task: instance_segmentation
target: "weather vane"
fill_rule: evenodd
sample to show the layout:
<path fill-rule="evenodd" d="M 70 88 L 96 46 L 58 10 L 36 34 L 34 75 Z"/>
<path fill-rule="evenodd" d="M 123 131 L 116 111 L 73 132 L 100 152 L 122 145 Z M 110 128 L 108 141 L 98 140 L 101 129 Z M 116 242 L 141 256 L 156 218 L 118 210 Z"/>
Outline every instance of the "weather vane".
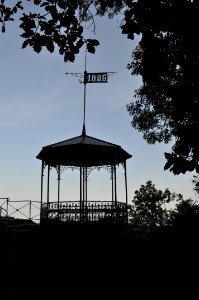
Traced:
<path fill-rule="evenodd" d="M 86 85 L 89 83 L 108 83 L 108 77 L 117 72 L 98 72 L 93 73 L 87 72 L 87 49 L 86 47 L 85 56 L 85 68 L 84 73 L 75 73 L 77 72 L 64 73 L 67 75 L 71 75 L 76 77 L 79 78 L 79 82 L 84 84 L 84 109 L 83 122 L 83 126 L 82 135 L 86 135 L 85 119 L 86 105 Z"/>

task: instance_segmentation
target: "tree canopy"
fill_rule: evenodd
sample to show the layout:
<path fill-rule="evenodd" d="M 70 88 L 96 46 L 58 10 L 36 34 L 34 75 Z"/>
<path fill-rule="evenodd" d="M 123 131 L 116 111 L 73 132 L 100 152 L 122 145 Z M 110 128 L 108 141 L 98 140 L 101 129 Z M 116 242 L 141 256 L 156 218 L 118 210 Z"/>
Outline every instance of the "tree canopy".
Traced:
<path fill-rule="evenodd" d="M 86 44 L 89 52 L 93 54 L 100 41 L 96 39 L 86 38 L 84 28 L 89 24 L 95 31 L 95 17 L 108 15 L 109 19 L 119 14 L 124 16 L 120 26 L 123 34 L 133 40 L 135 35 L 140 35 L 140 40 L 132 55 L 132 60 L 127 66 L 133 75 L 141 75 L 143 84 L 135 92 L 133 101 L 127 104 L 127 110 L 132 118 L 132 126 L 142 133 L 145 140 L 150 144 L 158 142 L 173 142 L 172 153 L 165 153 L 166 163 L 164 169 L 168 169 L 175 174 L 184 173 L 188 171 L 195 171 L 199 174 L 199 140 L 197 136 L 199 129 L 199 120 L 198 116 L 199 106 L 199 49 L 197 38 L 199 31 L 199 0 L 193 0 L 107 0 L 85 0 L 31 0 L 17 1 L 9 8 L 6 0 L 0 0 L 0 24 L 2 24 L 2 33 L 6 30 L 6 22 L 14 20 L 15 15 L 20 15 L 21 36 L 24 40 L 21 48 L 29 46 L 39 53 L 43 47 L 52 53 L 56 46 L 65 61 L 74 61 L 82 46 Z M 23 11 L 26 2 L 32 3 L 32 11 L 28 12 Z"/>
<path fill-rule="evenodd" d="M 199 1 L 191 1 L 187 0 L 175 1 L 137 1 L 132 8 L 128 10 L 128 17 L 132 22 L 132 31 L 127 24 L 123 29 L 124 33 L 137 32 L 142 34 L 142 39 L 133 54 L 132 61 L 127 67 L 132 70 L 132 74 L 142 75 L 143 84 L 136 92 L 135 97 L 135 101 L 130 103 L 127 107 L 129 113 L 132 117 L 132 125 L 141 132 L 148 143 L 163 142 L 167 143 L 173 139 L 174 143 L 171 153 L 165 153 L 166 163 L 164 169 L 169 169 L 175 174 L 184 173 L 187 171 L 194 171 L 199 172 L 199 142 L 197 135 L 199 128 L 199 121 L 198 117 L 199 105 L 199 49 L 197 41 L 199 22 Z"/>
<path fill-rule="evenodd" d="M 155 228 L 155 230 L 159 227 L 167 225 L 167 222 L 169 215 L 167 207 L 165 205 L 173 201 L 178 201 L 183 199 L 181 194 L 172 193 L 167 187 L 164 191 L 157 189 L 150 179 L 148 180 L 145 185 L 141 185 L 139 189 L 134 192 L 134 196 L 132 200 L 132 204 L 130 210 L 130 216 L 131 224 L 133 224 L 135 228 L 141 229 L 145 232 L 152 232 Z"/>
<path fill-rule="evenodd" d="M 175 228 L 177 231 L 191 233 L 197 232 L 198 234 L 199 222 L 199 206 L 197 202 L 192 200 L 193 199 L 186 199 L 188 200 L 181 199 L 183 200 L 176 204 L 176 209 L 170 212 L 170 218 L 169 222 L 173 228 Z"/>
<path fill-rule="evenodd" d="M 199 229 L 199 206 L 198 202 L 191 199 L 184 200 L 182 195 L 171 191 L 167 188 L 164 190 L 160 190 L 156 188 L 155 183 L 154 185 L 150 179 L 146 183 L 141 185 L 139 189 L 135 191 L 129 211 L 129 216 L 130 224 L 132 227 L 132 234 L 137 237 L 148 237 L 157 233 L 163 233 L 170 234 L 171 238 L 173 234 L 182 235 L 190 235 L 190 237 L 195 234 L 199 234 L 198 227 Z"/>

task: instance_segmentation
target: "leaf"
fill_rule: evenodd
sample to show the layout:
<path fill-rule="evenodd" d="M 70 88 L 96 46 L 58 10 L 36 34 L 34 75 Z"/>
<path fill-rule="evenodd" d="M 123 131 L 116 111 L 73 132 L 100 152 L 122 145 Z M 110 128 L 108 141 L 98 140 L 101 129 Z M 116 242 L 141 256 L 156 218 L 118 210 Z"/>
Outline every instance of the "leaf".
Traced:
<path fill-rule="evenodd" d="M 168 160 L 164 166 L 164 170 L 166 170 L 170 168 L 173 164 L 173 162 L 171 159 L 169 162 Z"/>
<path fill-rule="evenodd" d="M 33 45 L 33 41 L 30 39 L 26 39 L 23 43 L 22 45 L 22 49 L 26 48 L 28 45 L 32 46 Z"/>
<path fill-rule="evenodd" d="M 94 54 L 95 53 L 95 49 L 92 45 L 88 44 L 87 43 L 87 48 L 88 52 Z"/>
<path fill-rule="evenodd" d="M 76 44 L 76 46 L 79 50 L 84 44 L 84 43 L 83 39 L 79 39 Z"/>
<path fill-rule="evenodd" d="M 14 12 L 12 13 L 17 13 L 17 7 L 15 7 L 17 6 L 13 7 L 12 11 Z"/>
<path fill-rule="evenodd" d="M 74 62 L 75 58 L 75 55 L 71 52 L 65 52 L 64 59 L 65 62 L 70 61 L 70 62 Z"/>
<path fill-rule="evenodd" d="M 172 158 L 174 156 L 170 153 L 164 153 L 166 159 L 168 160 Z"/>
<path fill-rule="evenodd" d="M 52 53 L 54 52 L 54 45 L 52 40 L 51 39 L 47 39 L 49 40 L 46 42 L 46 47 L 49 52 Z"/>
<path fill-rule="evenodd" d="M 39 5 L 41 2 L 41 0 L 34 0 L 34 3 L 35 5 Z"/>
<path fill-rule="evenodd" d="M 23 10 L 22 2 L 20 0 L 16 5 L 19 9 Z"/>
<path fill-rule="evenodd" d="M 40 53 L 42 49 L 42 47 L 40 43 L 38 42 L 34 42 L 33 44 L 33 48 L 36 53 Z"/>
<path fill-rule="evenodd" d="M 28 38 L 34 35 L 34 31 L 32 30 L 25 32 L 20 35 L 20 36 L 24 38 Z"/>
<path fill-rule="evenodd" d="M 49 4 L 48 2 L 44 2 L 39 6 L 42 7 L 43 7 Z"/>
<path fill-rule="evenodd" d="M 87 39 L 87 43 L 93 45 L 91 46 L 96 46 L 100 45 L 99 41 L 95 39 Z"/>

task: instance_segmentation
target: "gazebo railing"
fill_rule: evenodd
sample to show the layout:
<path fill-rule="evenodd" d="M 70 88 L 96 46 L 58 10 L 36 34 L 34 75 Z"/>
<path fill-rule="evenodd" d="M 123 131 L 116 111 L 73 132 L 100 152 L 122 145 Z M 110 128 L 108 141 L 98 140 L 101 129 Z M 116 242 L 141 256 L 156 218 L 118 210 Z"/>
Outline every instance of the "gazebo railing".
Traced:
<path fill-rule="evenodd" d="M 123 222 L 121 223 L 127 222 L 127 207 L 126 203 L 120 202 L 115 203 L 110 201 L 88 201 L 83 204 L 79 201 L 62 201 L 58 204 L 57 202 L 43 203 L 41 209 L 41 221 L 49 219 L 58 219 L 65 222 L 104 222 L 108 221 L 113 222 Z"/>

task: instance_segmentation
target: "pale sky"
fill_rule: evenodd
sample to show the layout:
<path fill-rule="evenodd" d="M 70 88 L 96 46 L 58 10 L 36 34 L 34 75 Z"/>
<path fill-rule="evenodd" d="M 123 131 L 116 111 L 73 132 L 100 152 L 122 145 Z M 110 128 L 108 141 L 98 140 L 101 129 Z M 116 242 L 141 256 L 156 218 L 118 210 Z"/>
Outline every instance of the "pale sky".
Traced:
<path fill-rule="evenodd" d="M 21 49 L 22 40 L 19 36 L 18 27 L 13 23 L 7 27 L 6 35 L 0 34 L 0 71 L 1 77 L 0 86 L 1 90 L 0 111 L 0 139 L 1 143 L 0 152 L 0 197 L 8 197 L 12 200 L 22 200 L 26 199 L 40 201 L 40 179 L 41 161 L 35 158 L 44 146 L 80 135 L 82 130 L 83 114 L 83 84 L 79 83 L 77 78 L 64 73 L 69 72 L 84 72 L 84 48 L 73 63 L 64 63 L 63 58 L 55 51 L 52 55 L 44 50 L 39 54 L 35 53 L 31 48 Z M 130 204 L 135 190 L 140 188 L 140 184 L 145 184 L 147 180 L 151 180 L 158 189 L 164 189 L 168 187 L 172 192 L 180 193 L 186 198 L 198 199 L 191 182 L 193 174 L 188 172 L 184 175 L 174 175 L 168 171 L 164 171 L 164 152 L 170 152 L 171 145 L 158 144 L 154 145 L 149 145 L 143 140 L 142 135 L 133 129 L 130 123 L 131 119 L 126 110 L 126 104 L 132 101 L 134 92 L 141 84 L 140 78 L 132 76 L 125 66 L 131 61 L 131 52 L 137 43 L 127 39 L 121 32 L 117 20 L 108 22 L 97 20 L 96 36 L 88 31 L 88 36 L 99 39 L 100 43 L 95 54 L 87 54 L 87 72 L 118 72 L 111 76 L 108 84 L 87 84 L 87 93 L 86 127 L 87 135 L 120 145 L 129 153 L 134 156 L 127 161 L 128 191 Z M 89 176 L 88 191 L 88 200 L 111 200 L 110 195 L 111 183 L 109 174 L 105 171 L 95 171 Z M 61 184 L 61 200 L 79 200 L 79 173 L 68 170 L 63 173 Z M 123 169 L 118 171 L 118 200 L 122 202 L 125 196 L 123 192 L 124 188 Z M 56 175 L 52 175 L 51 202 L 56 192 Z"/>

